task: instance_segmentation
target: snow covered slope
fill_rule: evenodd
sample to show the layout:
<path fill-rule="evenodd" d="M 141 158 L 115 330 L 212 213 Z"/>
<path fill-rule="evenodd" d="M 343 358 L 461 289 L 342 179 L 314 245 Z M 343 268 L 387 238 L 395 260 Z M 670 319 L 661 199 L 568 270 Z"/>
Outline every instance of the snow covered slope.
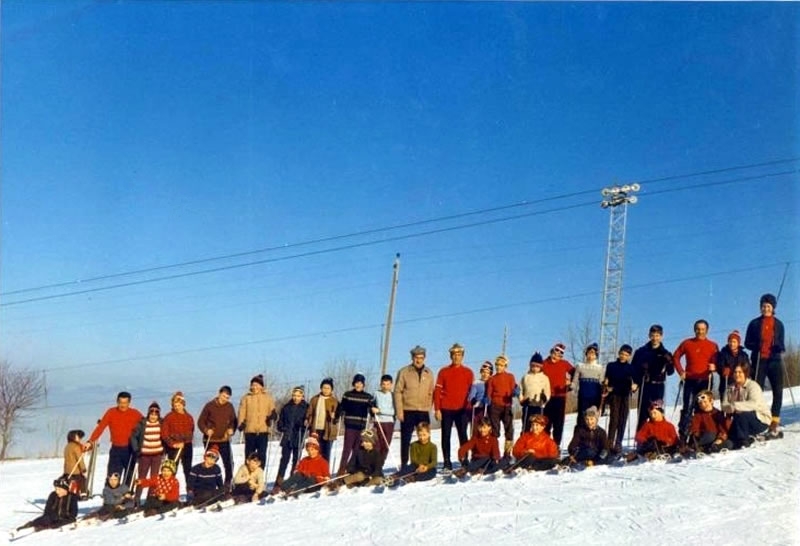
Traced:
<path fill-rule="evenodd" d="M 344 490 L 338 495 L 277 502 L 273 504 L 240 506 L 217 513 L 191 513 L 163 519 L 152 518 L 121 525 L 114 522 L 74 530 L 41 532 L 21 539 L 20 544 L 80 544 L 84 546 L 118 544 L 297 544 L 304 542 L 363 544 L 500 544 L 511 540 L 518 544 L 643 544 L 799 544 L 800 489 L 798 479 L 800 452 L 800 408 L 784 409 L 785 439 L 740 451 L 676 464 L 651 463 L 621 468 L 597 467 L 578 473 L 555 475 L 532 473 L 509 479 L 504 477 L 455 484 L 433 483 L 412 484 L 376 495 L 370 489 Z M 23 460 L 0 464 L 0 525 L 6 531 L 36 516 L 25 498 L 44 501 L 61 466 L 61 460 Z M 81 503 L 81 512 L 87 512 L 100 501 Z M 275 444 L 271 448 L 271 469 L 277 467 Z M 393 455 L 396 461 L 398 444 L 395 439 Z M 242 462 L 240 445 L 235 460 Z M 568 419 L 567 431 L 571 431 L 573 420 Z M 103 469 L 105 457 L 98 458 Z M 102 489 L 98 478 L 96 490 Z"/>

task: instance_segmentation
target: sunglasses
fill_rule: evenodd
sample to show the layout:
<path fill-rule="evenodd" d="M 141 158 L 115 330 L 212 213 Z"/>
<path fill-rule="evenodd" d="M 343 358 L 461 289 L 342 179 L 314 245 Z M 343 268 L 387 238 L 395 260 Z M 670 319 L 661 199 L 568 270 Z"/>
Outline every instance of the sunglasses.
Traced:
<path fill-rule="evenodd" d="M 707 395 L 703 394 L 702 394 L 697 397 L 697 401 L 702 402 L 709 401 L 709 397 Z"/>
<path fill-rule="evenodd" d="M 555 349 L 554 348 L 553 353 L 561 355 L 565 354 L 564 353 L 564 351 L 560 349 Z"/>

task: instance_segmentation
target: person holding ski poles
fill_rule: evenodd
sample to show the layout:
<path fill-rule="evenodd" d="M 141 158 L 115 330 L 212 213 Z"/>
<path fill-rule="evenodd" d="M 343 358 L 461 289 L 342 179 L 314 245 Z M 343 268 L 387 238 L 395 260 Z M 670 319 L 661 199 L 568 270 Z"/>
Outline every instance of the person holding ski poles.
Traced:
<path fill-rule="evenodd" d="M 704 389 L 710 389 L 713 381 L 712 375 L 716 370 L 716 363 L 719 350 L 717 344 L 708 338 L 709 324 L 705 319 L 699 319 L 694 324 L 695 337 L 687 339 L 680 343 L 673 356 L 673 363 L 683 383 L 683 400 L 678 429 L 681 438 L 685 439 L 688 435 L 689 427 L 697 395 Z M 681 359 L 685 357 L 686 369 L 681 363 Z"/>
<path fill-rule="evenodd" d="M 257 453 L 260 459 L 262 468 L 266 468 L 266 453 L 269 440 L 269 433 L 273 419 L 276 417 L 276 407 L 273 397 L 265 389 L 263 376 L 259 374 L 252 378 L 250 384 L 250 390 L 240 400 L 237 419 L 239 424 L 239 430 L 245 433 L 245 454 Z M 226 471 L 226 481 L 228 476 Z"/>
<path fill-rule="evenodd" d="M 443 456 L 443 470 L 452 470 L 450 442 L 452 428 L 455 424 L 460 446 L 468 441 L 467 429 L 471 416 L 471 412 L 469 400 L 469 392 L 474 380 L 474 375 L 471 369 L 463 364 L 465 350 L 460 344 L 454 343 L 449 350 L 451 363 L 441 368 L 438 374 L 433 397 L 435 417 L 441 424 L 441 445 Z"/>
<path fill-rule="evenodd" d="M 530 417 L 534 415 L 540 415 L 544 413 L 544 408 L 551 395 L 551 391 L 549 378 L 542 372 L 543 366 L 543 360 L 542 356 L 539 352 L 535 352 L 532 356 L 529 363 L 529 372 L 524 375 L 521 381 L 521 391 L 519 399 L 522 410 L 522 415 L 523 433 L 528 431 L 530 424 Z"/>
<path fill-rule="evenodd" d="M 746 331 L 745 342 L 745 347 L 751 351 L 751 360 L 755 368 L 755 378 L 763 392 L 768 378 L 772 392 L 771 419 L 769 426 L 769 434 L 774 437 L 778 436 L 778 430 L 782 405 L 784 376 L 785 372 L 781 354 L 785 353 L 784 338 L 784 324 L 774 316 L 778 300 L 774 295 L 767 293 L 760 298 L 761 315 L 750 322 Z"/>
<path fill-rule="evenodd" d="M 648 333 L 649 341 L 637 349 L 633 356 L 632 365 L 634 382 L 642 386 L 639 393 L 638 416 L 636 430 L 640 429 L 649 418 L 649 407 L 655 400 L 663 400 L 665 395 L 665 386 L 667 377 L 673 375 L 675 371 L 671 353 L 663 344 L 663 327 L 659 324 L 653 324 L 650 328 Z"/>
<path fill-rule="evenodd" d="M 233 406 L 230 402 L 232 391 L 229 386 L 225 385 L 219 389 L 218 395 L 204 406 L 197 420 L 198 429 L 202 432 L 204 445 L 206 449 L 206 457 L 210 448 L 216 448 L 217 458 L 222 457 L 224 469 L 224 486 L 226 490 L 230 489 L 233 476 L 233 462 L 230 441 L 237 427 L 237 417 Z"/>

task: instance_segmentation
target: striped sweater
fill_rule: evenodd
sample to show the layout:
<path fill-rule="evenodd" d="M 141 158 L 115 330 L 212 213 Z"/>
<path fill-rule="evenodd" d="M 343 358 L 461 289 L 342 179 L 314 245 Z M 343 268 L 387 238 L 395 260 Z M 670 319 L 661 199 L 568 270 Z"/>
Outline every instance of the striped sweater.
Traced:
<path fill-rule="evenodd" d="M 336 420 L 344 416 L 345 429 L 365 430 L 370 409 L 374 404 L 374 400 L 372 394 L 362 391 L 351 390 L 345 392 L 339 405 L 336 411 Z"/>

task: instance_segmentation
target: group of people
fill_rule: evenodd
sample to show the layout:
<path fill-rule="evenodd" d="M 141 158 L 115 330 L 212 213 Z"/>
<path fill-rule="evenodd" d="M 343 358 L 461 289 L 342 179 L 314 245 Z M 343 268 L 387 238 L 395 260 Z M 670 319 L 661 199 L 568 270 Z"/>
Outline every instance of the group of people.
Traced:
<path fill-rule="evenodd" d="M 306 401 L 303 387 L 294 387 L 289 401 L 278 411 L 261 375 L 254 376 L 236 411 L 231 403 L 231 387 L 223 386 L 195 420 L 186 410 L 186 400 L 180 391 L 171 396 L 171 411 L 162 417 L 159 403 L 151 403 L 145 416 L 131 406 L 131 394 L 119 392 L 116 406 L 107 410 L 85 443 L 83 431 L 69 431 L 62 476 L 56 482 L 47 506 L 57 512 L 55 519 L 40 518 L 28 525 L 45 529 L 75 518 L 74 500 L 86 486 L 83 456 L 109 428 L 111 440 L 102 508 L 96 517 L 123 517 L 141 503 L 142 490 L 149 489 L 143 507 L 147 515 L 174 509 L 179 502 L 178 466 L 183 466 L 187 503 L 201 505 L 231 494 L 239 503 L 267 496 L 265 479 L 266 449 L 273 423 L 281 434 L 281 458 L 272 493 L 294 494 L 324 486 L 375 484 L 381 480 L 396 421 L 400 421 L 400 461 L 394 477 L 410 481 L 430 480 L 437 474 L 438 450 L 430 438 L 431 411 L 441 426 L 442 471 L 453 471 L 452 427 L 459 439 L 457 475 L 523 468 L 542 470 L 560 464 L 602 464 L 620 458 L 628 415 L 635 397 L 639 408 L 635 437 L 636 448 L 627 458 L 701 451 L 710 452 L 746 446 L 759 434 L 777 436 L 782 402 L 784 327 L 774 314 L 777 301 L 770 293 L 760 299 L 761 315 L 749 323 L 743 346 L 738 330 L 731 332 L 722 350 L 708 338 L 708 322 L 699 319 L 694 325 L 695 336 L 682 342 L 672 354 L 663 346 L 663 328 L 656 324 L 649 328 L 649 341 L 637 350 L 622 344 L 616 360 L 605 365 L 598 362 L 599 347 L 594 343 L 584 349 L 585 361 L 574 366 L 564 358 L 566 346 L 556 342 L 546 358 L 534 352 L 527 372 L 517 383 L 504 354 L 480 366 L 478 379 L 464 362 L 465 348 L 457 343 L 449 347 L 450 363 L 435 373 L 425 365 L 426 350 L 418 345 L 410 351 L 412 361 L 395 375 L 383 375 L 378 393 L 366 393 L 366 377 L 357 373 L 339 400 L 335 395 L 333 379 L 323 378 L 318 393 Z M 684 401 L 678 429 L 664 417 L 665 381 L 676 372 L 680 377 Z M 561 451 L 567 394 L 577 388 L 579 418 L 563 461 Z M 244 436 L 246 460 L 234 475 L 230 442 L 238 429 Z M 194 426 L 201 432 L 204 448 L 202 462 L 193 465 Z M 521 404 L 523 431 L 515 440 L 512 408 L 515 400 Z M 330 468 L 332 446 L 341 436 L 342 448 L 338 468 Z M 712 374 L 719 374 L 720 409 L 713 407 Z M 771 382 L 773 402 L 769 409 L 761 395 L 766 378 Z M 608 410 L 608 431 L 599 427 L 599 419 Z"/>

